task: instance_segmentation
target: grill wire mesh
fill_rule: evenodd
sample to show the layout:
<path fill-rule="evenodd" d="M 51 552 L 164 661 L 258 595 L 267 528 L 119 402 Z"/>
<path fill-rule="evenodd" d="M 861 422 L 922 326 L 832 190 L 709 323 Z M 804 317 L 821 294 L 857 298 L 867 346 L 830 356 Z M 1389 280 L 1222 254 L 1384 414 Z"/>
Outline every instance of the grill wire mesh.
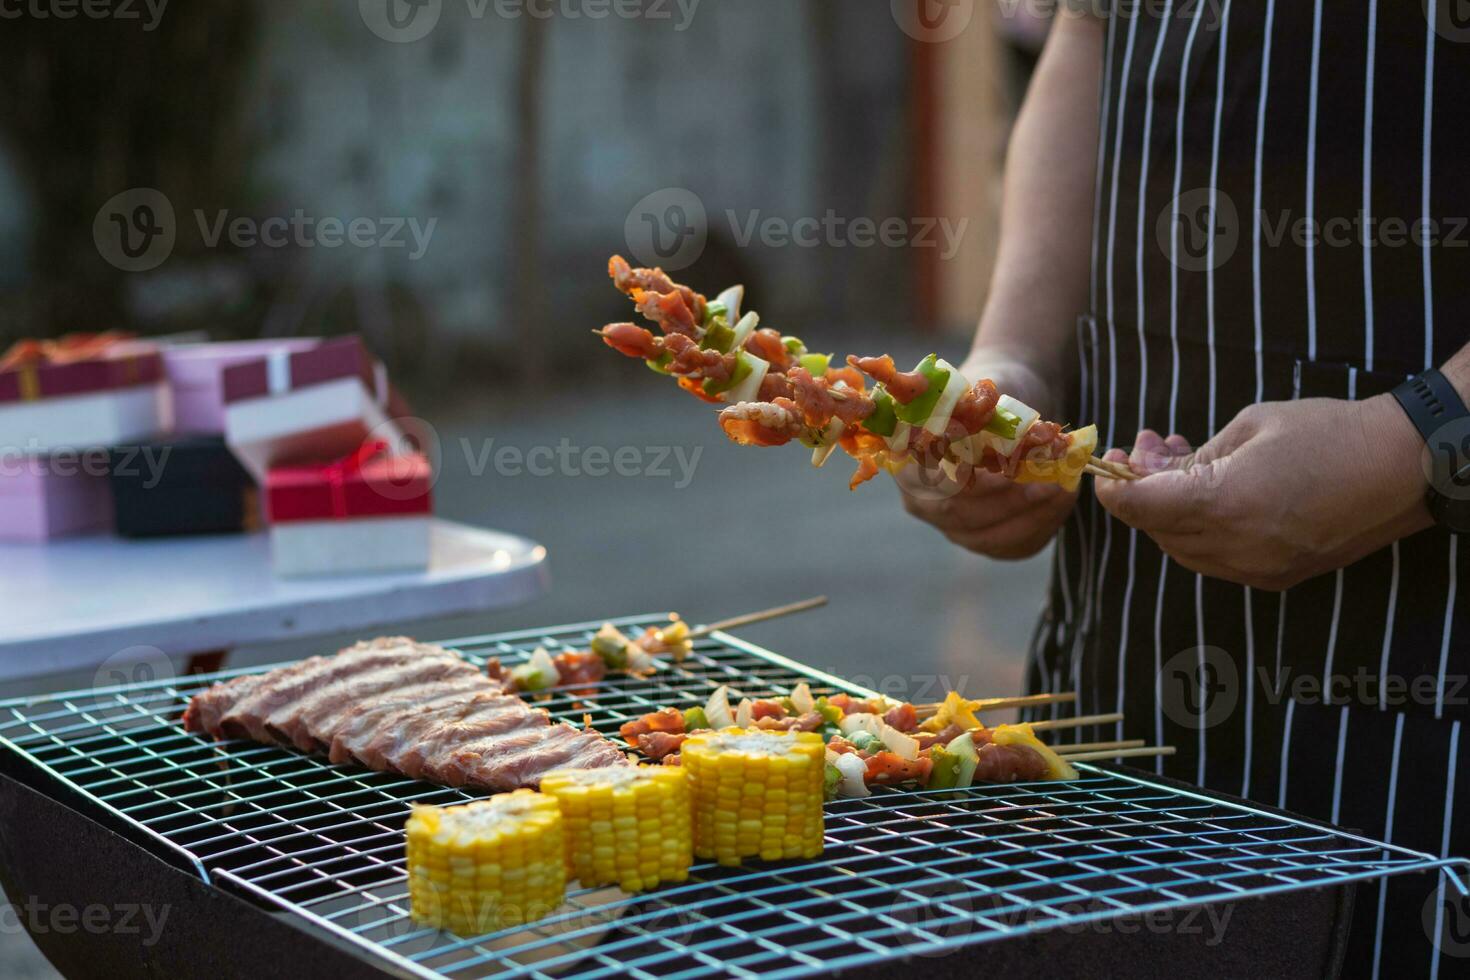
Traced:
<path fill-rule="evenodd" d="M 1073 927 L 1118 916 L 1444 867 L 1456 863 L 1124 774 L 1082 765 L 1080 781 L 987 786 L 937 792 L 880 790 L 869 798 L 827 804 L 825 853 L 819 860 L 724 868 L 699 863 L 688 882 L 634 898 L 612 890 L 571 890 L 559 913 L 535 924 L 467 940 L 418 927 L 408 917 L 403 827 L 410 803 L 453 804 L 472 794 L 384 774 L 330 765 L 321 759 L 243 741 L 211 744 L 178 728 L 190 694 L 230 673 L 0 702 L 0 742 L 81 793 L 115 829 L 168 847 L 207 880 L 353 942 L 364 957 L 391 969 L 427 975 L 521 977 L 798 976 L 910 955 L 930 955 L 1046 928 Z M 746 697 L 779 696 L 804 679 L 819 693 L 870 693 L 732 637 L 718 634 L 697 643 L 693 656 L 646 679 L 609 678 L 594 692 L 555 692 L 538 703 L 559 718 L 615 735 L 620 723 L 662 706 L 700 703 L 722 682 Z M 513 665 L 540 644 L 553 652 L 586 647 L 598 623 L 473 638 L 449 644 L 480 665 L 491 656 Z M 625 629 L 662 621 L 650 615 L 617 621 Z"/>

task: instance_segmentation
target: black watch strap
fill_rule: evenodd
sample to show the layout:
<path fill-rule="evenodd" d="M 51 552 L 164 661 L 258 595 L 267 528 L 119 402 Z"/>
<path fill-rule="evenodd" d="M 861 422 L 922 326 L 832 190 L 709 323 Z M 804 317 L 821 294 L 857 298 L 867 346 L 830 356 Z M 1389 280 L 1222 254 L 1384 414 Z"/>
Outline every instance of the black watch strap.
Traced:
<path fill-rule="evenodd" d="M 1398 385 L 1392 392 L 1426 442 L 1443 425 L 1470 414 L 1463 400 L 1448 379 L 1437 369 L 1430 369 Z"/>

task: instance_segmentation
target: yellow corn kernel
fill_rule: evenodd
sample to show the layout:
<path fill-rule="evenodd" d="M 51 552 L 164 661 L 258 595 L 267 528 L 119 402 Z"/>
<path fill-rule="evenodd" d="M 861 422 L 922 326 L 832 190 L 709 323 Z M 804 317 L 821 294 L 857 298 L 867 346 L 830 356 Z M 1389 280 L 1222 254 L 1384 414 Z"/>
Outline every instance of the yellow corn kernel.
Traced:
<path fill-rule="evenodd" d="M 408 877 L 412 919 L 420 924 L 449 930 L 463 936 L 473 936 L 532 921 L 548 915 L 563 903 L 565 892 L 564 822 L 555 799 L 525 789 L 485 800 L 446 808 L 416 805 L 406 824 Z"/>
<path fill-rule="evenodd" d="M 640 766 L 582 770 L 557 770 L 542 776 L 541 792 L 558 800 L 564 820 L 568 874 L 586 888 L 615 884 L 627 892 L 643 891 L 664 882 L 686 881 L 692 858 L 691 816 L 686 772 L 676 766 Z"/>
<path fill-rule="evenodd" d="M 693 808 L 694 854 L 732 867 L 748 856 L 769 860 L 819 857 L 823 848 L 823 797 L 825 746 L 820 734 L 806 732 L 778 732 L 729 728 L 716 732 L 702 732 L 689 737 L 681 747 L 681 767 L 687 771 Z"/>

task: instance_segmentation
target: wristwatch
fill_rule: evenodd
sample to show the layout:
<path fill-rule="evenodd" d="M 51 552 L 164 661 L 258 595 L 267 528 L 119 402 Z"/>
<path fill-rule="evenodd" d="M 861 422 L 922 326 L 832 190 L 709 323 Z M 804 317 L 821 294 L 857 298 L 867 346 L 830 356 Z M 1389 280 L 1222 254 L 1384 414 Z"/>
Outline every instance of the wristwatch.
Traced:
<path fill-rule="evenodd" d="M 1470 411 L 1452 384 L 1438 369 L 1431 369 L 1412 378 L 1395 388 L 1392 393 L 1425 440 L 1426 454 L 1425 468 L 1428 479 L 1427 502 L 1429 510 L 1436 523 L 1454 533 L 1470 532 Z"/>

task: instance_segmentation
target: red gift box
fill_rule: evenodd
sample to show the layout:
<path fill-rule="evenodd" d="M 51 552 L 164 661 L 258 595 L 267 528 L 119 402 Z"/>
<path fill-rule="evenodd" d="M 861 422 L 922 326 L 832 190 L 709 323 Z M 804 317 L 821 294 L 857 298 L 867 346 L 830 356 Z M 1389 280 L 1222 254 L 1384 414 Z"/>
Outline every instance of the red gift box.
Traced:
<path fill-rule="evenodd" d="M 13 346 L 0 362 L 0 403 L 38 400 L 44 398 L 100 392 L 159 382 L 163 377 L 162 360 L 157 351 L 149 345 L 129 341 L 118 335 L 64 337 L 61 341 L 22 341 Z"/>
<path fill-rule="evenodd" d="M 370 517 L 425 515 L 432 513 L 432 470 L 424 455 L 388 455 L 388 443 L 374 440 L 350 456 L 325 464 L 272 468 L 266 480 L 268 514 L 271 524 Z"/>

